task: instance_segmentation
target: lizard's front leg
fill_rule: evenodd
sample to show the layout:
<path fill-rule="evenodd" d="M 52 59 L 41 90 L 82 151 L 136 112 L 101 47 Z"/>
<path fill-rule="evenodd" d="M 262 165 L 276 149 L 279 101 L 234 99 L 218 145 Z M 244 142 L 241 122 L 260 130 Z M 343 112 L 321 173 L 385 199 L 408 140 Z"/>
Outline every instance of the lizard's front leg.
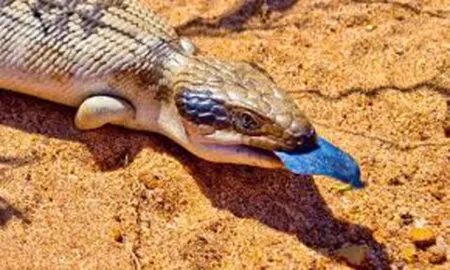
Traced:
<path fill-rule="evenodd" d="M 79 107 L 75 117 L 75 126 L 79 129 L 84 130 L 95 129 L 109 123 L 112 124 L 121 125 L 135 118 L 135 110 L 130 103 L 120 98 L 108 96 L 94 96 L 86 99 Z"/>

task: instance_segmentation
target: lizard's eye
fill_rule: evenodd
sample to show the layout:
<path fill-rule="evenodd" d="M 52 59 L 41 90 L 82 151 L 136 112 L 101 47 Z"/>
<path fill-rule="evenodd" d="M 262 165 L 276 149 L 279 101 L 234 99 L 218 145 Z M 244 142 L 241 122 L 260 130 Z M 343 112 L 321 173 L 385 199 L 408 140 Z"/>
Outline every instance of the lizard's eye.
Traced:
<path fill-rule="evenodd" d="M 236 113 L 234 117 L 235 117 L 234 121 L 236 129 L 237 129 L 242 132 L 246 133 L 253 132 L 257 131 L 261 126 L 262 125 L 260 120 L 259 120 L 257 116 L 252 113 L 248 112 L 240 112 Z"/>
<path fill-rule="evenodd" d="M 254 129 L 258 127 L 259 126 L 257 122 L 256 121 L 253 116 L 248 113 L 243 113 L 241 116 L 241 122 L 243 127 L 247 129 Z"/>

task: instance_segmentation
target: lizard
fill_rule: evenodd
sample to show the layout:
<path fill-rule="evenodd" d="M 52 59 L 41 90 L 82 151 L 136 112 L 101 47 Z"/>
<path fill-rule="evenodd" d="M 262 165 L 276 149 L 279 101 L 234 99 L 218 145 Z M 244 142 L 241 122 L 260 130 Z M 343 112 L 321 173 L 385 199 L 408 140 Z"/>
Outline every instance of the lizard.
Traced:
<path fill-rule="evenodd" d="M 282 168 L 284 164 L 270 151 L 277 150 L 288 151 L 300 148 L 315 140 L 316 132 L 310 121 L 283 89 L 277 86 L 264 70 L 248 62 L 226 61 L 204 56 L 197 51 L 194 44 L 187 37 L 180 37 L 166 21 L 138 0 L 0 0 L 0 88 L 22 93 L 77 108 L 74 123 L 79 130 L 91 130 L 110 124 L 162 134 L 200 158 L 213 162 L 240 164 L 268 168 Z"/>

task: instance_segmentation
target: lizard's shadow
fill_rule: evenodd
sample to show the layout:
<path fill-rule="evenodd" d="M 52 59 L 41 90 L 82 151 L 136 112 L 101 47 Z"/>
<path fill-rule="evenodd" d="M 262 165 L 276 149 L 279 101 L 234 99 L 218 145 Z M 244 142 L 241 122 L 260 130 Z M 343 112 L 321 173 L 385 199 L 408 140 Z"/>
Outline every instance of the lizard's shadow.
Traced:
<path fill-rule="evenodd" d="M 301 243 L 329 257 L 335 257 L 334 251 L 346 244 L 366 245 L 370 247 L 369 260 L 364 264 L 364 268 L 388 269 L 388 257 L 384 245 L 377 242 L 368 228 L 341 220 L 335 217 L 327 205 L 314 183 L 314 178 L 310 176 L 296 176 L 288 172 L 255 168 L 244 166 L 221 165 L 211 164 L 202 160 L 198 160 L 189 166 L 191 173 L 197 181 L 203 192 L 211 201 L 215 207 L 228 210 L 236 216 L 243 218 L 252 218 L 274 229 L 295 235 Z"/>
<path fill-rule="evenodd" d="M 189 171 L 204 193 L 215 207 L 228 210 L 238 217 L 253 218 L 270 227 L 296 236 L 300 242 L 311 248 L 328 256 L 333 256 L 333 250 L 349 243 L 366 244 L 372 249 L 372 263 L 379 268 L 387 268 L 388 264 L 384 246 L 374 239 L 370 230 L 360 225 L 352 224 L 334 217 L 315 185 L 312 177 L 295 176 L 287 172 L 274 170 L 267 170 L 244 166 L 220 165 L 207 162 L 193 156 L 164 137 L 148 133 L 136 132 L 111 126 L 88 132 L 80 132 L 73 127 L 73 117 L 76 110 L 38 99 L 1 90 L 0 95 L 0 124 L 22 130 L 29 133 L 37 133 L 56 138 L 81 142 L 89 148 L 95 161 L 102 170 L 111 170 L 123 167 L 127 162 L 131 163 L 136 155 L 145 147 L 150 147 L 157 151 L 168 152 L 179 160 Z"/>
<path fill-rule="evenodd" d="M 107 126 L 91 131 L 81 131 L 76 129 L 73 124 L 73 120 L 75 113 L 75 109 L 53 103 L 28 96 L 0 89 L 0 124 L 24 131 L 28 133 L 43 134 L 50 137 L 73 141 L 80 142 L 88 148 L 100 170 L 104 171 L 108 171 L 120 168 L 132 161 L 141 150 L 149 145 L 156 151 L 163 151 L 162 147 L 158 145 L 157 138 L 162 136 L 151 134 L 145 134 L 141 132 L 131 132 L 125 129 L 117 127 Z"/>
<path fill-rule="evenodd" d="M 259 15 L 263 17 L 263 13 L 269 13 L 275 11 L 281 12 L 290 9 L 298 0 L 244 0 L 229 11 L 224 14 L 212 19 L 205 19 L 200 17 L 196 18 L 176 27 L 177 32 L 182 35 L 190 36 L 198 34 L 203 34 L 210 33 L 215 30 L 225 29 L 233 31 L 241 31 L 245 29 L 245 23 L 249 21 L 253 17 Z M 264 22 L 264 18 L 260 18 L 262 19 Z"/>

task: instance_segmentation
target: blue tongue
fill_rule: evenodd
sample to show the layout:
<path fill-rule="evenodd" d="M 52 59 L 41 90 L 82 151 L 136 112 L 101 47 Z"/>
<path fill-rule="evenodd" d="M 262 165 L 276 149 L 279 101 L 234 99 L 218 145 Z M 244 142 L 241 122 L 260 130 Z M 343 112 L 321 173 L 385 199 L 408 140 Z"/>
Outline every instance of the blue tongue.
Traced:
<path fill-rule="evenodd" d="M 296 174 L 315 175 L 323 175 L 335 178 L 356 188 L 362 188 L 363 184 L 360 179 L 360 170 L 358 165 L 349 154 L 344 152 L 322 138 L 319 137 L 315 146 L 309 148 L 304 150 L 297 150 L 294 152 L 273 151 L 281 160 L 287 169 Z"/>

